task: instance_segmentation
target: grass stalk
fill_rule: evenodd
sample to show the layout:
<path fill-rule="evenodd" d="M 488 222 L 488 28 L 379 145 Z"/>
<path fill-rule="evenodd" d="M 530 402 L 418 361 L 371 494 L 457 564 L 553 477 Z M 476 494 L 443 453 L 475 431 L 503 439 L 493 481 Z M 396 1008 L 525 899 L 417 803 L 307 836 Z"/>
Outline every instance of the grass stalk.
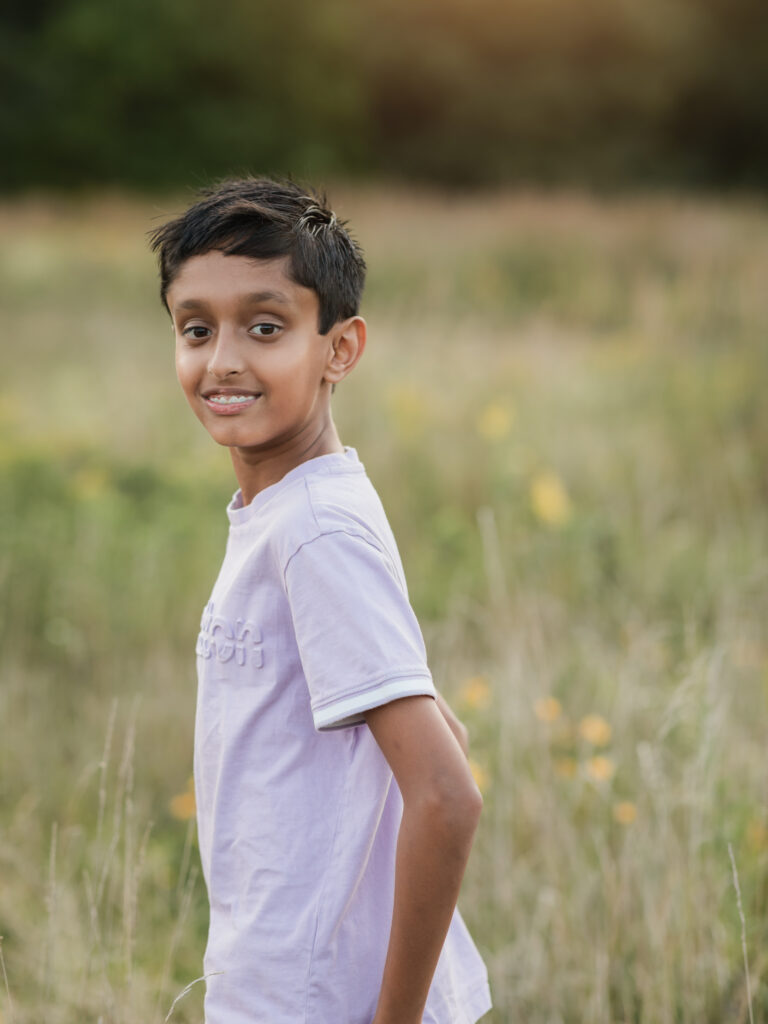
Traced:
<path fill-rule="evenodd" d="M 736 892 L 738 912 L 741 924 L 741 943 L 743 956 L 745 976 L 747 1000 L 750 1024 L 754 1024 L 750 975 L 749 968 L 746 935 L 746 923 L 743 908 L 738 873 L 732 844 L 728 841 L 728 850 L 732 868 L 733 883 Z"/>

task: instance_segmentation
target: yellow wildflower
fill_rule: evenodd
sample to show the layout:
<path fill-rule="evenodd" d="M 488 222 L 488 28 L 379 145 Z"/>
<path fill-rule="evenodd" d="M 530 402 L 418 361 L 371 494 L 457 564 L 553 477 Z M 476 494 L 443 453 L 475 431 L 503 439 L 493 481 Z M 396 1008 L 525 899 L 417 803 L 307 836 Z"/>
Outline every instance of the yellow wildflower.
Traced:
<path fill-rule="evenodd" d="M 478 762 L 470 758 L 469 763 L 470 769 L 476 784 L 481 793 L 486 793 L 489 783 L 489 777 L 485 768 Z"/>
<path fill-rule="evenodd" d="M 534 702 L 534 712 L 536 716 L 540 721 L 549 723 L 555 721 L 561 715 L 562 707 L 560 701 L 553 696 L 541 697 Z"/>
<path fill-rule="evenodd" d="M 582 718 L 579 724 L 578 730 L 581 737 L 594 746 L 605 746 L 611 741 L 612 730 L 610 725 L 603 717 L 598 714 L 589 714 Z"/>
<path fill-rule="evenodd" d="M 755 817 L 749 821 L 747 828 L 746 836 L 748 844 L 755 850 L 759 850 L 768 847 L 768 828 L 765 822 Z"/>
<path fill-rule="evenodd" d="M 574 778 L 578 771 L 578 763 L 573 757 L 562 757 L 555 760 L 554 765 L 555 770 L 558 775 L 564 778 Z"/>
<path fill-rule="evenodd" d="M 487 405 L 478 417 L 476 425 L 478 433 L 487 441 L 498 441 L 509 435 L 514 419 L 514 412 L 508 404 L 499 402 L 492 402 Z"/>
<path fill-rule="evenodd" d="M 490 687 L 487 677 L 483 675 L 476 675 L 467 679 L 462 688 L 461 693 L 461 700 L 466 707 L 473 709 L 477 709 L 487 707 L 490 702 Z"/>
<path fill-rule="evenodd" d="M 172 816 L 178 820 L 185 821 L 194 817 L 196 813 L 196 804 L 195 800 L 193 779 L 190 777 L 185 791 L 173 797 L 169 803 L 169 809 Z"/>
<path fill-rule="evenodd" d="M 537 518 L 548 525 L 557 526 L 565 524 L 571 518 L 571 502 L 562 482 L 557 475 L 549 471 L 539 472 L 533 479 L 530 488 L 530 500 L 532 509 Z"/>
<path fill-rule="evenodd" d="M 588 776 L 595 781 L 606 781 L 611 779 L 615 772 L 615 766 L 613 762 L 610 758 L 603 756 L 595 756 L 587 760 L 586 765 L 586 771 Z"/>
<path fill-rule="evenodd" d="M 637 809 L 635 804 L 629 801 L 623 801 L 614 805 L 613 812 L 613 816 L 616 821 L 623 825 L 628 825 L 635 821 L 637 814 Z"/>

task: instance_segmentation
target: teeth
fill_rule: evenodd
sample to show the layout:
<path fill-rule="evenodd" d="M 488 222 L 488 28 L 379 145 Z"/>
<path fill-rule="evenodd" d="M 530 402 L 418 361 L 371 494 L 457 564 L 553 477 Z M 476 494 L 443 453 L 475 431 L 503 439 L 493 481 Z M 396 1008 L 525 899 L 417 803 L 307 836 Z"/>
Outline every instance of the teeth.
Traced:
<path fill-rule="evenodd" d="M 209 400 L 217 404 L 241 404 L 249 401 L 256 396 L 248 395 L 215 395 L 210 396 Z"/>

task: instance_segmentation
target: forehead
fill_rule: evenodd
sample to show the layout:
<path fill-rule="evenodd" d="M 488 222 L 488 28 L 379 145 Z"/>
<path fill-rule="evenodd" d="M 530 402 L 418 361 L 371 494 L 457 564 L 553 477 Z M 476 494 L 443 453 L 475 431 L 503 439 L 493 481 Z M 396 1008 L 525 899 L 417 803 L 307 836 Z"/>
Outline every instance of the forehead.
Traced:
<path fill-rule="evenodd" d="M 261 260 L 228 254 L 215 250 L 189 258 L 182 265 L 167 292 L 168 304 L 172 311 L 190 309 L 200 306 L 240 306 L 249 304 L 272 303 L 277 307 L 282 306 L 295 312 L 316 316 L 318 311 L 318 299 L 314 291 L 295 282 L 288 274 L 288 257 Z"/>

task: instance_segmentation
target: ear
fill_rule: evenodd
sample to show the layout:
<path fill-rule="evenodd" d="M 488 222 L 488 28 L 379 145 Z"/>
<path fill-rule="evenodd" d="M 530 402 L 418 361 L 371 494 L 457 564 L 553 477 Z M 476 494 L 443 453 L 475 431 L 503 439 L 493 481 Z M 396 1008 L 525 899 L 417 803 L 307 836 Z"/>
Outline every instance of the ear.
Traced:
<path fill-rule="evenodd" d="M 356 365 L 364 351 L 367 337 L 367 329 L 365 320 L 358 315 L 338 323 L 329 331 L 332 347 L 326 367 L 323 379 L 334 384 L 343 379 Z"/>

